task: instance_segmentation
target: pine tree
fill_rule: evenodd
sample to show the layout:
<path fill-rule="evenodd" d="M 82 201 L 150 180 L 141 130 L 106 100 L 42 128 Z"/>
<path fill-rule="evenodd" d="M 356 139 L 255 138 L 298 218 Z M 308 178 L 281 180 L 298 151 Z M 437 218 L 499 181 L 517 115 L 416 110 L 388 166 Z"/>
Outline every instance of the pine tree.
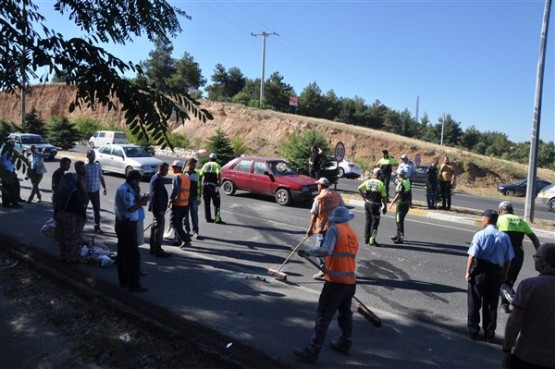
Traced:
<path fill-rule="evenodd" d="M 40 135 L 44 137 L 47 132 L 46 125 L 44 121 L 38 117 L 36 109 L 32 108 L 30 112 L 25 114 L 24 122 L 22 124 L 21 131 L 25 133 L 31 133 Z"/>
<path fill-rule="evenodd" d="M 236 156 L 231 145 L 230 141 L 222 130 L 218 129 L 215 135 L 214 135 L 209 138 L 209 142 L 207 146 L 208 150 L 212 152 L 217 154 L 218 158 L 218 162 L 223 166 L 224 165 L 231 160 Z"/>
<path fill-rule="evenodd" d="M 61 148 L 65 150 L 71 149 L 75 147 L 75 142 L 80 140 L 81 137 L 78 131 L 75 127 L 66 117 L 61 116 L 53 116 L 50 121 L 50 123 L 48 126 L 48 141 L 53 145 Z"/>

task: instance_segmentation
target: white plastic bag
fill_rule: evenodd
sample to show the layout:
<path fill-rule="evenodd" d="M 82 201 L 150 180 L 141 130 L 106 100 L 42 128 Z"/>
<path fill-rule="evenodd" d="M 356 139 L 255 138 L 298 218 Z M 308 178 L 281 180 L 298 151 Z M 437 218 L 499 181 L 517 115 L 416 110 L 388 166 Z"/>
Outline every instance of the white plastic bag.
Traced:
<path fill-rule="evenodd" d="M 55 226 L 56 228 L 55 220 L 52 218 L 51 218 L 42 226 L 41 231 L 41 233 L 46 236 L 54 238 L 55 236 Z"/>

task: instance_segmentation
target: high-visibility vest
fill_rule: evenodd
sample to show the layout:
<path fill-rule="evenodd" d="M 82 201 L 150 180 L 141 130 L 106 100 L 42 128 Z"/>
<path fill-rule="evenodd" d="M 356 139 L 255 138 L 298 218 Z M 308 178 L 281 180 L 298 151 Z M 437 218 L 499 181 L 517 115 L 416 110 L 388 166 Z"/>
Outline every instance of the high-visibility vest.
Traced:
<path fill-rule="evenodd" d="M 340 206 L 341 202 L 341 198 L 335 191 L 331 190 L 323 190 L 320 194 L 315 197 L 318 203 L 318 215 L 312 231 L 317 234 L 326 231 L 329 227 L 328 223 L 328 219 L 331 214 L 336 207 Z"/>
<path fill-rule="evenodd" d="M 356 256 L 358 252 L 359 244 L 359 239 L 357 234 L 352 227 L 345 223 L 336 223 L 335 226 L 338 231 L 338 237 L 332 254 L 325 258 L 325 273 L 324 278 L 327 282 L 346 284 L 356 284 L 356 279 L 355 273 L 356 267 Z"/>
<path fill-rule="evenodd" d="M 174 206 L 188 206 L 189 204 L 190 184 L 190 180 L 188 176 L 182 173 L 178 173 L 180 174 L 176 174 L 180 179 L 180 187 L 178 195 L 172 202 L 173 207 Z"/>

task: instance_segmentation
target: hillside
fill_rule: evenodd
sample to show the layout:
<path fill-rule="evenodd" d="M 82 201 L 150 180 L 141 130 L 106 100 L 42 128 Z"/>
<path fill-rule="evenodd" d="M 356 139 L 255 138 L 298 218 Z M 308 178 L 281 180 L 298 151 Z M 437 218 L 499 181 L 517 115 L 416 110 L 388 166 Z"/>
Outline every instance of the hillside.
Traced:
<path fill-rule="evenodd" d="M 189 136 L 190 142 L 203 147 L 207 139 L 220 129 L 230 138 L 241 137 L 251 153 L 261 155 L 280 155 L 279 146 L 295 130 L 304 131 L 314 129 L 327 137 L 332 148 L 339 140 L 346 144 L 346 158 L 361 164 L 364 169 L 370 168 L 381 156 L 381 150 L 386 147 L 392 155 L 397 157 L 406 152 L 411 158 L 420 153 L 422 165 L 430 163 L 432 157 L 441 157 L 448 154 L 459 170 L 458 190 L 495 195 L 494 188 L 496 184 L 526 177 L 528 166 L 474 154 L 464 151 L 408 138 L 385 132 L 319 119 L 246 107 L 241 105 L 201 100 L 202 105 L 214 115 L 214 120 L 204 123 L 194 120 L 172 127 L 174 131 Z M 46 86 L 34 86 L 27 96 L 26 105 L 28 110 L 34 107 L 42 119 L 47 120 L 53 115 L 66 115 L 71 121 L 80 116 L 88 116 L 106 124 L 111 122 L 124 126 L 123 113 L 105 109 L 100 107 L 95 110 L 79 110 L 69 113 L 67 107 L 74 97 L 73 88 L 63 85 L 48 85 Z M 0 94 L 0 117 L 9 121 L 20 122 L 20 101 L 17 95 Z M 538 169 L 538 176 L 555 183 L 555 171 Z"/>

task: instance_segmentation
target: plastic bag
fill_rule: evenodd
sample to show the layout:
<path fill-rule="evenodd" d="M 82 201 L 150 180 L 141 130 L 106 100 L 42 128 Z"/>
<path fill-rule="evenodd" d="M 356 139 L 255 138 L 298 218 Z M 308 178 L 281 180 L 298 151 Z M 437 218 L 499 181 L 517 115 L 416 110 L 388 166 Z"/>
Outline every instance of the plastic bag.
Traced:
<path fill-rule="evenodd" d="M 41 233 L 46 236 L 54 238 L 55 236 L 55 230 L 56 226 L 55 221 L 53 218 L 51 218 L 42 226 L 41 231 Z"/>

